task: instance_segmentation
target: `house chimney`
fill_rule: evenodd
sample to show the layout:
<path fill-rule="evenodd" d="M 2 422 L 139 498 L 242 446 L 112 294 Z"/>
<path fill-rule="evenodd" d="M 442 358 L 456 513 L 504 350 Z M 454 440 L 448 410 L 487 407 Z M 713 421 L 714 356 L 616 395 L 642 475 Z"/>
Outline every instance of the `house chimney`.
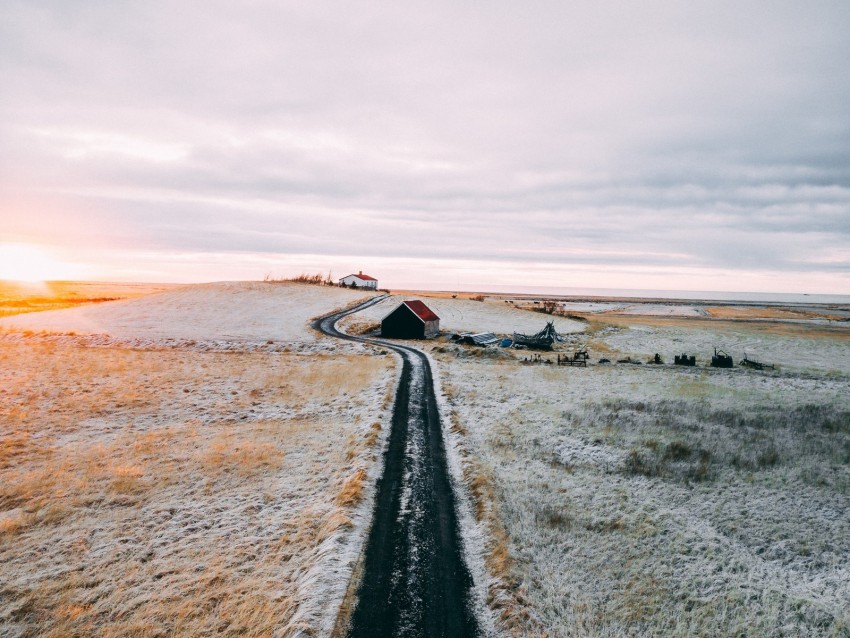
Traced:
<path fill-rule="evenodd" d="M 361 271 L 360 269 L 359 274 L 361 277 L 363 273 L 362 274 L 362 270 Z"/>

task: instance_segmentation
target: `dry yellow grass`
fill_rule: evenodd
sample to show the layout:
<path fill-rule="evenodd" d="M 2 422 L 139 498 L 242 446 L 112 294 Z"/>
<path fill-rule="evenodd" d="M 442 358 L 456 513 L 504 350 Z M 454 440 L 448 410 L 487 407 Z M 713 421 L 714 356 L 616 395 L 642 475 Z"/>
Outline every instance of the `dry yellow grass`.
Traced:
<path fill-rule="evenodd" d="M 730 319 L 807 319 L 812 318 L 813 314 L 773 307 L 728 306 L 716 306 L 714 307 L 706 307 L 705 309 L 711 317 Z"/>
<path fill-rule="evenodd" d="M 256 436 L 262 434 L 255 429 L 247 436 L 238 436 L 232 432 L 227 432 L 219 434 L 200 452 L 202 464 L 205 470 L 212 473 L 233 472 L 248 476 L 264 470 L 272 470 L 279 469 L 282 465 L 283 453 L 280 447 L 269 441 L 257 441 Z"/>
<path fill-rule="evenodd" d="M 58 281 L 31 283 L 13 282 L 0 280 L 0 317 L 26 313 L 67 308 L 88 304 L 138 297 L 174 288 L 174 284 L 101 283 L 97 282 L 68 282 Z"/>
<path fill-rule="evenodd" d="M 382 426 L 380 422 L 374 422 L 370 427 L 368 434 L 366 436 L 366 445 L 369 447 L 374 447 L 379 439 L 380 434 L 382 430 Z"/>
<path fill-rule="evenodd" d="M 351 508 L 363 500 L 368 480 L 365 464 L 374 462 L 382 399 L 392 389 L 394 358 L 359 355 L 310 357 L 292 354 L 211 353 L 177 350 L 149 351 L 52 345 L 36 339 L 23 343 L 0 342 L 0 626 L 17 636 L 252 636 L 316 634 L 316 610 L 324 603 L 310 592 L 311 572 L 329 559 L 319 546 L 352 530 Z"/>
<path fill-rule="evenodd" d="M 469 453 L 467 446 L 468 431 L 457 412 L 453 409 L 450 414 L 451 431 L 458 436 L 458 451 L 462 458 L 463 480 L 470 497 L 475 519 L 485 527 L 487 534 L 487 542 L 483 555 L 486 570 L 493 579 L 488 588 L 487 604 L 497 615 L 500 627 L 510 636 L 545 636 L 537 622 L 531 617 L 529 605 L 517 580 L 514 569 L 516 562 L 510 552 L 510 538 L 500 518 L 496 505 L 498 500 L 491 470 L 478 458 Z M 441 384 L 444 395 L 451 401 L 459 394 L 452 385 L 443 380 Z"/>
<path fill-rule="evenodd" d="M 500 625 L 510 636 L 545 636 L 539 624 L 532 616 L 529 605 L 515 573 L 516 562 L 510 551 L 510 538 L 494 506 L 497 501 L 493 479 L 490 472 L 477 460 L 468 458 L 464 468 L 465 481 L 471 495 L 476 519 L 485 524 L 489 536 L 485 554 L 485 565 L 489 574 L 495 579 L 488 589 L 487 605 L 497 613 Z"/>
<path fill-rule="evenodd" d="M 344 507 L 348 507 L 356 505 L 362 500 L 364 485 L 367 475 L 364 468 L 358 468 L 351 476 L 347 477 L 343 483 L 342 487 L 335 500 L 336 504 Z"/>

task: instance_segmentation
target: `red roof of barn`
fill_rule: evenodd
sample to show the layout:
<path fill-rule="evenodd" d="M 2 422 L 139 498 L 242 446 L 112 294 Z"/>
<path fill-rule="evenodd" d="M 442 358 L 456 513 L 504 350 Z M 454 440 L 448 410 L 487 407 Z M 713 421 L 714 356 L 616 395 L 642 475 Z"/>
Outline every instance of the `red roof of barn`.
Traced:
<path fill-rule="evenodd" d="M 428 321 L 439 320 L 438 316 L 420 300 L 411 300 L 403 302 L 409 308 L 423 321 Z"/>

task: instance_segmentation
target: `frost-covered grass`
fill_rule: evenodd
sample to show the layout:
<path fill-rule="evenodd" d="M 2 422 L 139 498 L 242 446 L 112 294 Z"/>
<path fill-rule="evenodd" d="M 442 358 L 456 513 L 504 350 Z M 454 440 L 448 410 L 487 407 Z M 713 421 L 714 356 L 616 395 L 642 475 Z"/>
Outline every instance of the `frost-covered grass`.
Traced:
<path fill-rule="evenodd" d="M 742 370 L 708 370 L 645 366 L 592 366 L 587 369 L 523 365 L 503 359 L 463 358 L 449 352 L 435 354 L 457 428 L 464 433 L 468 487 L 482 504 L 475 515 L 489 523 L 491 533 L 488 567 L 504 584 L 492 590 L 491 605 L 500 608 L 506 633 L 516 635 L 581 636 L 850 636 L 850 370 L 765 373 Z M 819 351 L 834 353 L 833 362 L 847 359 L 842 339 L 817 344 Z M 809 351 L 811 341 L 780 337 L 781 347 Z M 644 350 L 646 342 L 630 343 L 624 331 L 614 334 L 622 349 Z M 682 330 L 675 337 L 708 342 L 712 337 Z M 772 352 L 781 350 L 767 335 L 758 335 Z"/>
<path fill-rule="evenodd" d="M 653 477 L 658 476 L 685 481 L 715 481 L 727 471 L 754 473 L 776 468 L 784 474 L 794 471 L 796 479 L 808 484 L 827 487 L 838 493 L 850 494 L 850 474 L 846 471 L 850 462 L 850 411 L 836 406 L 807 403 L 803 397 L 798 405 L 752 404 L 740 408 L 726 407 L 718 408 L 705 401 L 677 399 L 648 404 L 642 401 L 609 401 L 593 406 L 593 411 L 567 415 L 567 421 L 591 430 L 595 428 L 603 441 L 629 449 L 623 470 L 630 473 Z"/>
<path fill-rule="evenodd" d="M 581 331 L 585 328 L 582 323 L 569 319 L 516 308 L 501 301 L 490 300 L 486 301 L 458 298 L 447 298 L 443 296 L 430 296 L 424 294 L 393 295 L 381 302 L 361 312 L 346 318 L 341 325 L 351 332 L 359 332 L 358 328 L 378 326 L 381 320 L 405 300 L 420 299 L 428 305 L 440 318 L 440 327 L 443 332 L 493 332 L 498 334 L 511 335 L 514 331 L 534 334 L 544 328 L 547 321 L 554 321 L 559 332 L 566 333 Z"/>
<path fill-rule="evenodd" d="M 363 292 L 287 284 L 241 283 L 188 287 L 137 300 L 0 319 L 0 636 L 330 635 L 367 527 L 397 372 L 394 359 L 363 347 L 322 338 L 308 329 L 308 318 L 372 295 Z M 559 330 L 572 333 L 564 352 L 588 343 L 593 357 L 697 354 L 701 364 L 714 346 L 782 365 L 778 372 L 621 365 L 574 368 L 522 364 L 523 352 L 427 343 L 440 380 L 453 475 L 464 483 L 461 517 L 479 599 L 486 601 L 506 634 L 542 636 L 850 636 L 850 338 L 832 327 L 816 335 L 803 326 L 708 324 L 620 317 L 616 326 L 556 319 Z M 537 331 L 550 317 L 498 302 L 429 298 L 447 330 Z M 399 300 L 394 298 L 347 322 L 350 328 L 373 324 Z"/>
<path fill-rule="evenodd" d="M 67 310 L 42 312 L 4 318 L 0 318 L 0 329 L 19 331 L 73 332 L 79 335 L 109 335 L 112 339 L 131 340 L 139 343 L 161 341 L 166 339 L 182 341 L 191 340 L 239 342 L 252 342 L 270 340 L 284 342 L 316 342 L 319 334 L 306 329 L 308 319 L 372 296 L 376 293 L 334 287 L 305 285 L 293 283 L 247 282 L 224 282 L 186 286 L 139 298 L 85 306 Z"/>
<path fill-rule="evenodd" d="M 660 353 L 666 361 L 672 362 L 674 355 L 684 352 L 695 355 L 699 366 L 708 365 L 715 347 L 725 351 L 732 356 L 736 365 L 745 355 L 763 362 L 776 364 L 785 369 L 796 371 L 808 370 L 817 372 L 834 371 L 839 374 L 850 370 L 850 329 L 834 327 L 830 329 L 815 325 L 798 325 L 786 323 L 704 322 L 697 320 L 674 320 L 667 322 L 663 319 L 634 322 L 620 318 L 617 326 L 604 327 L 597 342 L 590 345 L 597 352 L 615 352 L 645 361 L 654 353 Z"/>
<path fill-rule="evenodd" d="M 0 636 L 329 635 L 370 520 L 372 492 L 387 429 L 396 373 L 392 356 L 374 356 L 357 347 L 326 345 L 309 353 L 252 351 L 251 344 L 239 339 L 218 350 L 151 342 L 143 349 L 127 348 L 116 342 L 89 347 L 82 337 L 19 334 L 0 345 Z M 282 319 L 298 322 L 279 330 L 302 342 L 316 339 L 307 333 L 305 313 L 320 302 L 308 298 L 303 309 L 291 311 Z M 193 335 L 203 340 L 202 326 L 213 324 L 200 314 Z M 338 304 L 333 292 L 324 302 L 326 311 Z M 141 324 L 157 319 L 152 313 L 136 320 Z"/>

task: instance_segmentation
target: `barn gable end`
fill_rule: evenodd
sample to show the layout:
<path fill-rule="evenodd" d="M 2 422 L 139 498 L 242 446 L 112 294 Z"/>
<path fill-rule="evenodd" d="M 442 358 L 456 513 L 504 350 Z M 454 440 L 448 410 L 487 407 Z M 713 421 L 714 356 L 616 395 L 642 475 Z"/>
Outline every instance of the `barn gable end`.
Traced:
<path fill-rule="evenodd" d="M 410 300 L 402 303 L 382 319 L 381 327 L 381 335 L 388 338 L 419 339 L 430 338 L 439 335 L 439 317 L 420 300 Z"/>

